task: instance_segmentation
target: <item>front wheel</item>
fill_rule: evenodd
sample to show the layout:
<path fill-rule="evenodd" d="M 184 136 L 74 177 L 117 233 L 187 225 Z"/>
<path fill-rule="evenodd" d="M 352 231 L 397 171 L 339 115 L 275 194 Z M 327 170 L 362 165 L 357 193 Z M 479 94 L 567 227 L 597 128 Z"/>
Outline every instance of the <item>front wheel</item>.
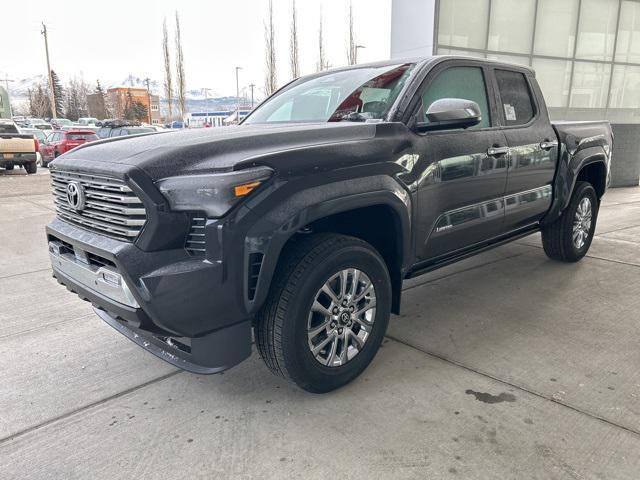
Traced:
<path fill-rule="evenodd" d="M 555 260 L 566 262 L 576 262 L 585 256 L 590 247 L 595 231 L 599 202 L 595 190 L 589 182 L 577 182 L 569 205 L 558 219 L 553 223 L 544 227 L 542 231 L 542 239 L 544 250 L 548 257 Z"/>
<path fill-rule="evenodd" d="M 357 238 L 333 234 L 313 234 L 299 238 L 291 242 L 276 270 L 268 299 L 256 318 L 254 330 L 258 351 L 270 370 L 310 392 L 324 393 L 345 385 L 362 373 L 377 353 L 388 324 L 391 301 L 391 282 L 385 262 L 372 246 Z"/>

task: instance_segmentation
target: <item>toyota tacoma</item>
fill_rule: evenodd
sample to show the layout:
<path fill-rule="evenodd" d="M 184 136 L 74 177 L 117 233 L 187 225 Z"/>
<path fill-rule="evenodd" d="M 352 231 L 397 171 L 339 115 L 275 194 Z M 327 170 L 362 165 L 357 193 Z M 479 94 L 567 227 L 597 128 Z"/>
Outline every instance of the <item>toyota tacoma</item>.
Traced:
<path fill-rule="evenodd" d="M 269 370 L 312 392 L 326 392 L 350 382 L 366 368 L 380 347 L 391 313 L 399 313 L 403 281 L 541 230 L 545 254 L 555 261 L 576 262 L 586 254 L 593 238 L 600 202 L 608 186 L 613 136 L 608 122 L 551 122 L 533 69 L 472 58 L 445 56 L 353 66 L 296 79 L 265 100 L 238 126 L 140 135 L 89 143 L 59 157 L 50 167 L 57 216 L 46 229 L 54 277 L 92 305 L 104 321 L 148 351 L 181 368 L 198 373 L 219 373 L 250 356 L 252 339 Z"/>

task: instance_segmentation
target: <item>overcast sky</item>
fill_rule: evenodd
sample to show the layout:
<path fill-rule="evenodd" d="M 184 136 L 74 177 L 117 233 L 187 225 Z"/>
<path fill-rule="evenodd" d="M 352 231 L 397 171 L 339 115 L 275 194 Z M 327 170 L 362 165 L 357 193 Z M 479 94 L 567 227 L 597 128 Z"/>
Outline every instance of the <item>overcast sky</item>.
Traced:
<path fill-rule="evenodd" d="M 235 66 L 243 67 L 240 76 L 241 88 L 253 82 L 261 92 L 264 85 L 264 22 L 267 11 L 267 0 L 127 0 L 87 1 L 16 0 L 2 3 L 2 35 L 5 40 L 0 57 L 0 77 L 19 79 L 47 73 L 40 22 L 44 21 L 48 26 L 51 67 L 58 72 L 64 83 L 71 77 L 82 75 L 86 82 L 93 84 L 99 79 L 106 84 L 121 82 L 130 74 L 143 78 L 148 76 L 161 82 L 163 77 L 162 40 L 162 21 L 167 17 L 171 42 L 175 23 L 174 13 L 177 9 L 180 16 L 188 88 L 211 88 L 214 95 L 235 95 Z M 318 27 L 321 8 L 323 13 L 325 45 L 329 62 L 333 67 L 346 64 L 349 0 L 297 0 L 301 69 L 303 74 L 314 72 L 318 54 Z M 359 51 L 359 63 L 389 58 L 391 0 L 353 0 L 357 42 L 367 47 Z M 290 79 L 289 48 L 291 0 L 274 0 L 274 16 L 276 32 L 278 79 L 280 85 Z"/>

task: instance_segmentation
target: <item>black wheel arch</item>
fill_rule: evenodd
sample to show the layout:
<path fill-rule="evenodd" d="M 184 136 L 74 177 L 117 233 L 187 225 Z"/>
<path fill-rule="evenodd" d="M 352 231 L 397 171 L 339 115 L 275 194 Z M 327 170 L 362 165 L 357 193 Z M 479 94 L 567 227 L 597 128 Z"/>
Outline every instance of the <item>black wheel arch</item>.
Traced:
<path fill-rule="evenodd" d="M 247 233 L 244 246 L 245 282 L 245 307 L 249 313 L 255 313 L 266 300 L 275 270 L 282 253 L 288 242 L 295 241 L 296 237 L 311 232 L 330 232 L 346 234 L 365 240 L 378 249 L 387 264 L 392 281 L 393 301 L 392 312 L 399 312 L 401 286 L 405 271 L 412 264 L 411 196 L 395 179 L 385 175 L 380 175 L 326 184 L 299 191 L 268 211 L 265 215 L 259 216 Z M 252 287 L 250 277 L 251 265 L 256 253 L 262 256 L 260 271 Z M 364 215 L 364 219 L 351 228 L 345 228 L 345 219 Z M 386 246 L 379 238 L 393 239 L 392 247 Z M 386 236 L 374 235 L 383 231 Z M 374 220 L 374 225 L 367 225 Z M 366 226 L 371 228 L 358 228 Z"/>
<path fill-rule="evenodd" d="M 569 205 L 576 183 L 582 180 L 590 182 L 596 191 L 599 201 L 604 194 L 609 184 L 609 170 L 611 157 L 601 145 L 594 145 L 577 151 L 572 154 L 566 147 L 562 148 L 553 186 L 554 196 L 550 210 L 541 222 L 542 226 L 552 223 L 560 217 L 562 213 Z"/>

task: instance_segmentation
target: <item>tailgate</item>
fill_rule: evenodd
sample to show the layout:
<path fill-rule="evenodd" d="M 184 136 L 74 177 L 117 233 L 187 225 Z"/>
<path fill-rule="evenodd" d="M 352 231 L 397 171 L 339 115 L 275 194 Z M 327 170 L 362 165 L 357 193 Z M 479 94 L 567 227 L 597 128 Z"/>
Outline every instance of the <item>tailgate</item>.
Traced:
<path fill-rule="evenodd" d="M 0 153 L 35 153 L 35 144 L 33 136 L 29 135 L 18 135 L 5 134 L 0 137 Z"/>

